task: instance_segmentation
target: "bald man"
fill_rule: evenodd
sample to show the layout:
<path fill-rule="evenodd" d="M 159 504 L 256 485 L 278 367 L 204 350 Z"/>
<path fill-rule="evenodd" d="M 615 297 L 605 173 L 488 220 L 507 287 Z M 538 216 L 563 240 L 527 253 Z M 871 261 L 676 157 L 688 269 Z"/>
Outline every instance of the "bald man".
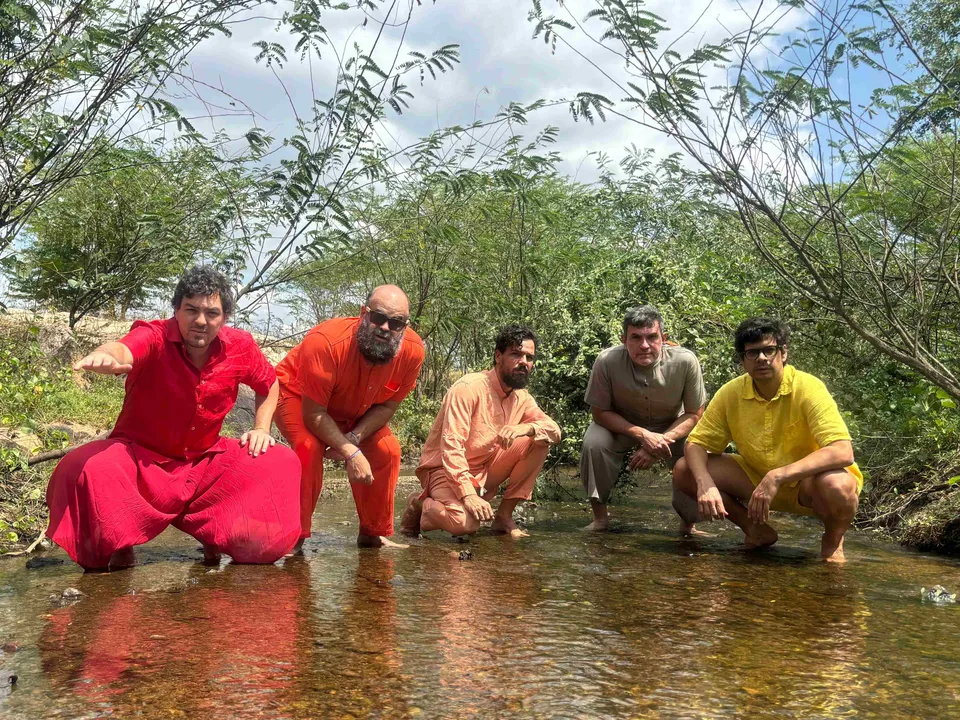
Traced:
<path fill-rule="evenodd" d="M 424 343 L 409 326 L 409 301 L 400 287 L 386 285 L 375 288 L 361 307 L 360 317 L 330 319 L 310 329 L 301 343 L 292 349 L 276 368 L 281 394 L 274 421 L 301 460 L 302 470 L 300 499 L 301 533 L 298 549 L 311 534 L 312 517 L 322 488 L 324 457 L 345 463 L 360 522 L 358 540 L 360 547 L 403 547 L 387 539 L 394 534 L 394 494 L 399 474 L 401 447 L 387 425 L 403 399 L 414 388 L 424 357 Z"/>

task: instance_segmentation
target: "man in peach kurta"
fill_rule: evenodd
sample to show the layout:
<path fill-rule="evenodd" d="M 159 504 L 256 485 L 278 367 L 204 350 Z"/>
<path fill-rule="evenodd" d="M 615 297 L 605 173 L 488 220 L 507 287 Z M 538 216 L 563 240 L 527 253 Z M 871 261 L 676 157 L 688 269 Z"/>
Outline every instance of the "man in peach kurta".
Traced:
<path fill-rule="evenodd" d="M 417 470 L 423 491 L 408 498 L 408 505 L 401 522 L 401 532 L 415 537 L 421 531 L 442 529 L 457 537 L 476 533 L 482 521 L 493 520 L 492 531 L 519 537 L 528 535 L 513 520 L 513 510 L 522 500 L 530 500 L 537 476 L 546 458 L 550 445 L 560 441 L 559 426 L 541 410 L 531 395 L 524 389 L 532 372 L 536 351 L 536 335 L 528 328 L 512 325 L 504 328 L 497 337 L 493 368 L 485 372 L 469 374 L 457 381 L 448 391 L 427 440 Z M 495 514 L 489 502 L 505 480 L 508 484 Z"/>

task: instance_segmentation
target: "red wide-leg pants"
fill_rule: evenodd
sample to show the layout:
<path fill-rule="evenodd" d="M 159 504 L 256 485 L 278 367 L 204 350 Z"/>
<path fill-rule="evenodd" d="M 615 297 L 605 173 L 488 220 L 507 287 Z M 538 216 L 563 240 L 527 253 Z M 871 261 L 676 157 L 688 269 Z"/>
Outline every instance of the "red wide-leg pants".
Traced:
<path fill-rule="evenodd" d="M 272 563 L 291 550 L 299 537 L 298 496 L 299 462 L 293 452 L 280 444 L 254 458 L 235 440 L 221 440 L 223 449 L 189 460 L 169 459 L 125 439 L 113 438 L 89 443 L 68 453 L 60 462 L 52 475 L 46 494 L 51 517 L 46 534 L 85 569 L 106 568 L 113 552 L 150 541 L 171 524 L 216 551 L 228 555 L 237 563 Z"/>
<path fill-rule="evenodd" d="M 394 498 L 401 462 L 401 451 L 399 443 L 388 427 L 384 427 L 361 441 L 359 446 L 370 465 L 374 479 L 371 485 L 350 483 L 360 522 L 359 534 L 369 536 L 392 536 L 394 532 Z M 293 448 L 301 464 L 300 506 L 301 538 L 310 537 L 312 516 L 321 493 L 323 481 L 323 456 L 328 446 L 305 426 L 302 415 L 302 400 L 298 396 L 282 394 L 274 418 L 278 428 Z M 349 427 L 343 426 L 340 431 L 349 431 Z"/>

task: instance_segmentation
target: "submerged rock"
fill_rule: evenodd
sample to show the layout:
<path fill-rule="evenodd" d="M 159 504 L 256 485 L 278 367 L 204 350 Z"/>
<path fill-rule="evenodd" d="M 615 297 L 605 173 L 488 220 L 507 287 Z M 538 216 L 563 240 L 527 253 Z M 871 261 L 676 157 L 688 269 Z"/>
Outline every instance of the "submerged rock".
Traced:
<path fill-rule="evenodd" d="M 44 567 L 61 565 L 65 562 L 62 558 L 46 557 L 39 556 L 37 557 L 33 557 L 27 560 L 26 565 L 26 569 L 30 570 Z"/>
<path fill-rule="evenodd" d="M 951 604 L 956 602 L 957 594 L 948 592 L 942 585 L 936 585 L 929 589 L 925 588 L 921 588 L 921 596 L 922 600 L 932 602 L 938 604 Z"/>

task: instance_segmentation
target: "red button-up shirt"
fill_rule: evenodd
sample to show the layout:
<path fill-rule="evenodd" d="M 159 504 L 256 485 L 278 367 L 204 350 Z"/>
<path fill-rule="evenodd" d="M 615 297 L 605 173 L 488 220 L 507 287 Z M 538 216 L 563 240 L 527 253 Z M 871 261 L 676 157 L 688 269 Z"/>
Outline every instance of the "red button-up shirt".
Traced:
<path fill-rule="evenodd" d="M 240 382 L 247 385 L 259 395 L 266 395 L 276 379 L 275 371 L 249 333 L 229 326 L 222 327 L 212 344 L 208 360 L 201 370 L 188 359 L 175 318 L 148 322 L 136 321 L 128 334 L 120 340 L 134 355 L 134 365 L 125 382 L 126 393 L 122 409 L 111 436 L 124 438 L 166 457 L 191 459 L 206 453 L 222 450 L 219 434 L 224 419 L 235 403 Z"/>

